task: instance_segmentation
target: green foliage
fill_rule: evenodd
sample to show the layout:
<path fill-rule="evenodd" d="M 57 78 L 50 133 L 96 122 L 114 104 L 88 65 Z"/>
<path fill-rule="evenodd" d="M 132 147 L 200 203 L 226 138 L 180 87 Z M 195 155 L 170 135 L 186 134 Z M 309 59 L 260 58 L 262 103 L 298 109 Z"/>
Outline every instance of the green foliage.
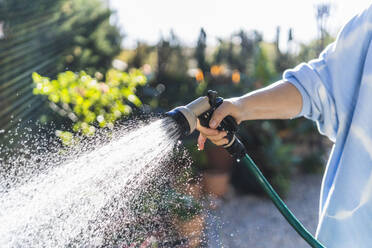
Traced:
<path fill-rule="evenodd" d="M 198 215 L 202 212 L 202 204 L 190 196 L 176 192 L 173 188 L 175 186 L 171 184 L 156 185 L 156 181 L 154 186 L 153 184 L 149 187 L 136 192 L 128 203 L 129 213 L 134 217 L 124 231 L 135 235 L 131 237 L 130 235 L 123 236 L 127 239 L 126 241 L 130 244 L 134 242 L 139 243 L 143 242 L 149 234 L 154 233 L 154 225 L 159 229 L 155 231 L 164 234 L 168 241 L 172 236 L 176 234 L 176 230 L 172 230 L 172 223 L 177 220 L 182 221 L 187 221 Z"/>
<path fill-rule="evenodd" d="M 283 125 L 283 121 L 253 121 L 243 123 L 239 131 L 239 134 L 249 154 L 257 164 L 265 176 L 273 186 L 277 192 L 283 196 L 288 192 L 290 184 L 290 179 L 294 170 L 296 162 L 293 152 L 294 145 L 286 142 L 283 139 L 280 135 L 281 125 Z M 265 194 L 262 190 L 247 168 L 243 166 L 234 166 L 234 170 L 232 176 L 233 183 L 238 190 L 243 193 L 252 193 Z"/>
<path fill-rule="evenodd" d="M 173 31 L 171 31 L 168 38 L 161 38 L 157 47 L 157 52 L 158 56 L 157 63 L 157 81 L 162 83 L 162 79 L 168 75 L 172 75 L 180 77 L 186 74 L 188 67 L 187 63 L 187 59 L 184 48 L 183 48 L 179 39 Z"/>
<path fill-rule="evenodd" d="M 133 107 L 139 107 L 142 103 L 135 94 L 137 86 L 145 85 L 146 81 L 146 77 L 138 70 L 132 70 L 128 73 L 111 69 L 106 74 L 106 82 L 102 82 L 98 79 L 89 75 L 83 71 L 79 73 L 75 73 L 70 71 L 58 74 L 57 79 L 52 80 L 46 77 L 41 76 L 35 72 L 32 76 L 34 81 L 35 87 L 33 91 L 34 95 L 42 95 L 47 96 L 51 106 L 56 111 L 61 115 L 70 118 L 73 123 L 73 131 L 81 133 L 85 135 L 92 135 L 95 131 L 95 126 L 112 128 L 116 120 L 131 113 Z M 73 136 L 66 132 L 61 132 L 57 134 L 65 144 L 69 144 Z"/>
<path fill-rule="evenodd" d="M 6 41 L 0 41 L 7 47 L 7 45 L 22 46 L 26 47 L 21 53 L 25 55 L 21 60 L 32 58 L 37 67 L 38 56 L 45 58 L 44 61 L 48 59 L 53 59 L 54 66 L 57 71 L 63 71 L 67 68 L 73 71 L 77 71 L 84 70 L 91 74 L 99 71 L 103 73 L 111 67 L 112 59 L 119 54 L 121 47 L 122 36 L 117 26 L 110 23 L 110 18 L 113 13 L 101 0 L 58 0 L 54 1 L 46 0 L 36 0 L 31 2 L 26 0 L 5 0 L 1 7 L 0 14 L 4 13 L 4 19 L 6 27 Z"/>
<path fill-rule="evenodd" d="M 164 215 L 177 218 L 182 221 L 186 221 L 191 219 L 195 216 L 201 213 L 202 209 L 202 204 L 191 196 L 177 192 L 172 188 L 168 185 L 160 190 L 148 189 L 148 192 L 142 192 L 136 196 L 137 201 L 134 202 L 133 208 L 140 214 L 152 216 L 157 215 Z"/>
<path fill-rule="evenodd" d="M 120 53 L 122 37 L 120 33 L 119 28 L 111 24 L 109 19 L 113 12 L 106 7 L 100 0 L 71 0 L 69 1 L 64 1 L 62 8 L 62 18 L 68 17 L 60 28 L 61 32 L 65 38 L 64 42 L 69 44 L 68 49 L 64 52 L 63 59 L 59 65 L 58 70 L 61 71 L 67 68 L 73 71 L 79 71 L 83 70 L 92 75 L 97 71 L 104 73 L 109 68 L 114 57 Z"/>
<path fill-rule="evenodd" d="M 75 141 L 74 137 L 72 133 L 67 131 L 61 131 L 60 130 L 56 131 L 57 138 L 58 137 L 59 137 L 63 144 L 69 146 L 73 145 Z"/>
<path fill-rule="evenodd" d="M 300 170 L 305 173 L 314 174 L 319 174 L 323 172 L 324 170 L 324 162 L 326 161 L 323 161 L 322 156 L 323 155 L 321 152 L 317 151 L 309 154 L 302 159 L 300 166 Z"/>
<path fill-rule="evenodd" d="M 300 51 L 297 57 L 297 62 L 299 63 L 304 61 L 308 61 L 312 59 L 315 59 L 319 54 L 320 41 L 318 40 L 314 40 L 306 44 L 300 44 Z M 330 36 L 329 34 L 325 34 L 322 46 L 326 46 L 330 44 L 335 40 L 334 37 Z"/>
<path fill-rule="evenodd" d="M 134 51 L 134 55 L 129 61 L 129 67 L 139 68 L 145 64 L 147 62 L 145 62 L 150 53 L 152 52 L 153 48 L 149 46 L 144 43 L 138 42 L 137 45 L 136 49 Z"/>
<path fill-rule="evenodd" d="M 255 60 L 255 66 L 254 75 L 256 79 L 257 80 L 264 83 L 265 84 L 269 84 L 271 79 L 276 75 L 275 69 L 273 64 L 271 60 L 270 62 L 267 52 L 267 51 L 263 45 L 264 44 L 260 44 L 258 47 L 258 51 Z"/>
<path fill-rule="evenodd" d="M 209 66 L 206 60 L 206 54 L 207 42 L 206 44 L 207 36 L 205 30 L 202 28 L 200 31 L 200 32 L 196 48 L 195 49 L 195 57 L 197 61 L 198 67 L 199 68 L 205 73 L 206 72 L 209 70 Z"/>
<path fill-rule="evenodd" d="M 200 203 L 191 196 L 183 194 L 176 192 L 173 190 L 169 190 L 165 195 L 164 202 L 170 214 L 182 221 L 187 221 L 191 219 L 195 216 L 201 213 L 202 209 L 202 207 Z"/>
<path fill-rule="evenodd" d="M 104 74 L 111 66 L 111 62 L 120 51 L 122 36 L 117 26 L 110 21 L 110 17 L 114 14 L 102 0 L 0 0 L 0 23 L 3 33 L 0 38 L 0 84 L 2 88 L 0 96 L 3 102 L 0 111 L 0 129 L 12 129 L 16 123 L 10 119 L 23 120 L 20 124 L 28 127 L 32 124 L 25 121 L 41 119 L 40 115 L 44 115 L 49 111 L 41 98 L 32 96 L 32 73 L 36 71 L 42 75 L 54 78 L 58 72 L 69 70 L 76 72 L 83 70 L 93 76 L 97 71 Z M 51 119 L 55 122 L 59 122 L 60 118 L 48 113 L 46 119 Z"/>
<path fill-rule="evenodd" d="M 271 181 L 273 185 L 280 194 L 284 195 L 288 193 L 290 186 L 290 178 L 292 174 L 294 163 L 294 157 L 292 153 L 293 149 L 293 145 L 283 144 L 282 140 L 276 134 L 272 137 L 272 141 L 264 147 L 265 151 L 266 161 L 270 165 L 265 165 L 269 171 L 271 175 Z"/>
<path fill-rule="evenodd" d="M 219 39 L 219 44 L 214 54 L 214 64 L 227 64 L 230 69 L 236 69 L 243 73 L 250 74 L 254 69 L 254 58 L 257 52 L 257 48 L 262 40 L 262 36 L 259 32 L 255 30 L 248 33 L 243 30 L 241 30 L 234 34 L 228 39 Z"/>

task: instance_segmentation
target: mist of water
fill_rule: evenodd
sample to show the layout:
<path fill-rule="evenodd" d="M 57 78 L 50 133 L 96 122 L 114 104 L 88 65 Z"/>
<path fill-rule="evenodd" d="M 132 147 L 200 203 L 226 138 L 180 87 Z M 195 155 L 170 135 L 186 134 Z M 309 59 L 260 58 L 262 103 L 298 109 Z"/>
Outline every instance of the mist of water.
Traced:
<path fill-rule="evenodd" d="M 106 134 L 104 143 L 98 138 L 69 150 L 55 149 L 55 152 L 42 153 L 35 148 L 34 155 L 25 152 L 28 156 L 19 156 L 13 159 L 14 166 L 3 163 L 1 168 L 8 168 L 6 172 L 0 173 L 0 229 L 0 247 L 91 247 L 112 246 L 115 239 L 120 239 L 125 243 L 131 229 L 131 225 L 135 225 L 137 214 L 132 200 L 136 198 L 140 192 L 146 192 L 147 188 L 156 187 L 169 181 L 170 174 L 166 167 L 173 153 L 179 134 L 176 124 L 169 119 L 161 119 L 145 124 L 134 123 L 129 127 L 124 126 L 113 132 Z M 113 239 L 113 233 L 117 234 Z"/>

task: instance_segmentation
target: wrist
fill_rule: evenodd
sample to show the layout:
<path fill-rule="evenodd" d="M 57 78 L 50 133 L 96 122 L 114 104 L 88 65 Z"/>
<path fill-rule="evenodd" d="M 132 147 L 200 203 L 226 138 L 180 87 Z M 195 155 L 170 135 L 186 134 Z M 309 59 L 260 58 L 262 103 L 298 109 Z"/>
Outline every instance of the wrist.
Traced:
<path fill-rule="evenodd" d="M 246 120 L 246 116 L 244 105 L 244 98 L 242 97 L 234 97 L 226 100 L 231 103 L 231 116 L 233 116 L 239 125 L 242 121 Z"/>
<path fill-rule="evenodd" d="M 240 122 L 248 120 L 253 120 L 258 118 L 255 115 L 255 109 L 256 105 L 255 100 L 253 96 L 249 94 L 247 94 L 242 96 L 241 96 L 234 99 L 234 103 L 236 106 L 237 115 L 239 119 L 239 123 Z"/>

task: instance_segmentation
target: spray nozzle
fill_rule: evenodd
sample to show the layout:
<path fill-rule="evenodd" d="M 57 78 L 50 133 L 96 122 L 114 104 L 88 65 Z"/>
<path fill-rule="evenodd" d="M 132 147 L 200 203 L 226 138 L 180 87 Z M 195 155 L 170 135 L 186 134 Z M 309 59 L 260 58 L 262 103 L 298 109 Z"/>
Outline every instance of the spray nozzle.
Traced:
<path fill-rule="evenodd" d="M 209 90 L 207 96 L 200 97 L 192 102 L 185 106 L 178 107 L 166 113 L 166 115 L 174 119 L 179 126 L 181 133 L 181 138 L 191 134 L 196 128 L 197 120 L 198 118 L 201 125 L 209 128 L 209 123 L 214 111 L 223 103 L 223 98 L 217 96 L 217 92 Z M 245 152 L 244 146 L 241 142 L 235 135 L 238 128 L 238 124 L 232 116 L 226 116 L 221 122 L 217 129 L 221 131 L 226 131 L 227 134 L 226 137 L 229 143 L 223 146 L 233 156 L 237 158 L 244 156 Z"/>

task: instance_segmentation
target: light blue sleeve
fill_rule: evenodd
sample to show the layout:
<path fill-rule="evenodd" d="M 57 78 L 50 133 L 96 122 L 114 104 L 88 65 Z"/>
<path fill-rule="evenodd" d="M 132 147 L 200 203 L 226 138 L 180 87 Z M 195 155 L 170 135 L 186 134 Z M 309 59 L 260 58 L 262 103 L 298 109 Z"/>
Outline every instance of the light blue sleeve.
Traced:
<path fill-rule="evenodd" d="M 335 42 L 329 45 L 321 54 L 318 59 L 312 60 L 307 63 L 302 63 L 293 69 L 284 71 L 283 80 L 291 83 L 299 90 L 302 96 L 303 102 L 302 110 L 298 116 L 303 116 L 316 122 L 319 130 L 323 134 L 329 137 L 332 141 L 336 140 L 337 134 L 339 127 L 339 122 L 346 118 L 353 107 L 355 99 L 355 93 L 358 88 L 366 54 L 370 40 L 371 34 L 371 5 L 370 7 L 350 20 L 342 29 Z"/>
<path fill-rule="evenodd" d="M 328 136 L 331 140 L 335 140 L 338 124 L 335 102 L 334 95 L 332 90 L 333 86 L 333 82 L 330 75 L 324 57 L 307 63 L 303 63 L 294 68 L 295 69 L 284 71 L 283 80 L 289 82 L 295 86 L 299 91 L 301 93 L 303 102 L 302 109 L 298 116 L 303 116 L 316 122 L 320 133 Z"/>

